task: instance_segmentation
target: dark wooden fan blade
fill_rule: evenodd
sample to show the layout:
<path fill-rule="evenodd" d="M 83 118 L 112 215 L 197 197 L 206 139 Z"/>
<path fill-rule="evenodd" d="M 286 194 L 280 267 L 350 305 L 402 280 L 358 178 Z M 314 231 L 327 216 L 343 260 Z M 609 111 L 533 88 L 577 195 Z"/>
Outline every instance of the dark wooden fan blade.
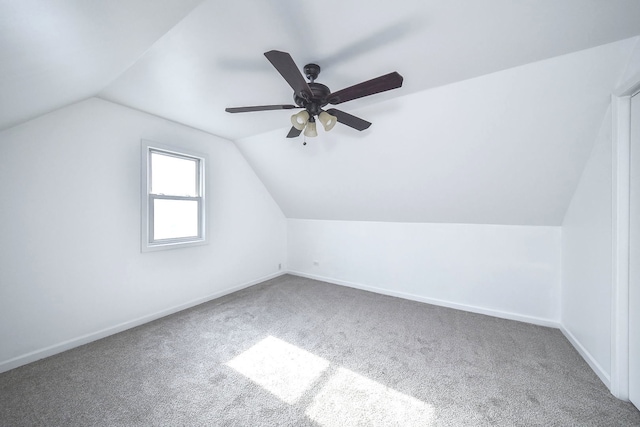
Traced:
<path fill-rule="evenodd" d="M 334 105 L 367 96 L 401 87 L 403 82 L 403 78 L 398 72 L 393 72 L 376 78 L 375 78 L 338 91 L 329 95 L 329 103 Z"/>
<path fill-rule="evenodd" d="M 294 105 L 266 105 L 264 106 L 254 106 L 244 107 L 226 108 L 225 111 L 230 113 L 253 112 L 257 111 L 278 110 L 301 108 Z"/>
<path fill-rule="evenodd" d="M 299 130 L 292 126 L 289 132 L 286 137 L 289 138 L 294 138 L 299 136 L 302 131 L 303 130 Z"/>
<path fill-rule="evenodd" d="M 371 123 L 362 119 L 352 115 L 336 109 L 330 109 L 326 112 L 336 117 L 338 122 L 351 127 L 359 131 L 363 131 L 371 126 Z"/>
<path fill-rule="evenodd" d="M 263 53 L 266 57 L 283 77 L 291 87 L 295 93 L 305 99 L 310 99 L 312 95 L 310 87 L 289 53 L 274 50 Z"/>

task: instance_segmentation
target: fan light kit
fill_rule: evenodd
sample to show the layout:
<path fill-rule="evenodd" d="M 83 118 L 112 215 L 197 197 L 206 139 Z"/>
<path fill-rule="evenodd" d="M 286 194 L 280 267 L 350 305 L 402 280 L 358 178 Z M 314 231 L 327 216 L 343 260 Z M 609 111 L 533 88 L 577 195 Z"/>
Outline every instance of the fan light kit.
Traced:
<path fill-rule="evenodd" d="M 313 137 L 317 136 L 315 120 L 308 112 L 307 110 L 303 110 L 298 113 L 291 116 L 291 121 L 294 128 L 300 131 L 305 130 L 304 135 L 308 137 Z M 323 126 L 324 130 L 328 132 L 334 127 L 337 122 L 337 117 L 330 114 L 325 111 L 321 111 L 317 118 Z"/>
<path fill-rule="evenodd" d="M 294 91 L 293 97 L 296 105 L 289 104 L 226 108 L 225 112 L 234 113 L 303 108 L 301 111 L 291 116 L 292 127 L 286 138 L 296 138 L 304 129 L 304 135 L 311 138 L 317 136 L 316 119 L 320 122 L 326 132 L 330 131 L 338 122 L 360 131 L 367 129 L 371 123 L 337 109 L 331 108 L 326 111 L 322 109 L 328 104 L 336 105 L 348 101 L 401 87 L 403 82 L 403 77 L 396 72 L 387 74 L 332 93 L 328 87 L 315 81 L 321 70 L 318 64 L 306 64 L 303 70 L 309 82 L 308 84 L 290 55 L 285 52 L 273 50 L 264 54 Z"/>

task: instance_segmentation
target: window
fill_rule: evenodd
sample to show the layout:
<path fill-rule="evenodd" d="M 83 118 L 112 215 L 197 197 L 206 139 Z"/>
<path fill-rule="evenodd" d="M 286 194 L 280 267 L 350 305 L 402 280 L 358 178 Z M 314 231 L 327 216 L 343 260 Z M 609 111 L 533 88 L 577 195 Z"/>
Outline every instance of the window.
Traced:
<path fill-rule="evenodd" d="M 206 243 L 205 222 L 205 194 L 204 181 L 206 156 L 146 141 L 142 141 L 142 251 L 147 251 L 197 245 Z"/>

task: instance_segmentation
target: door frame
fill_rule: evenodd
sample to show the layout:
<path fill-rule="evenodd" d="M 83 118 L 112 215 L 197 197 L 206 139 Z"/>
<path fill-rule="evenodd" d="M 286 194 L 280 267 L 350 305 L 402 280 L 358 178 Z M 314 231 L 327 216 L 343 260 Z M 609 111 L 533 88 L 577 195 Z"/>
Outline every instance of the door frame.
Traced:
<path fill-rule="evenodd" d="M 623 400 L 629 400 L 629 261 L 630 205 L 630 155 L 631 137 L 630 133 L 631 119 L 631 96 L 640 91 L 640 72 L 614 90 L 611 98 L 612 112 L 612 168 L 613 172 L 612 181 L 612 263 L 613 269 L 612 276 L 611 363 L 610 391 L 616 397 Z"/>

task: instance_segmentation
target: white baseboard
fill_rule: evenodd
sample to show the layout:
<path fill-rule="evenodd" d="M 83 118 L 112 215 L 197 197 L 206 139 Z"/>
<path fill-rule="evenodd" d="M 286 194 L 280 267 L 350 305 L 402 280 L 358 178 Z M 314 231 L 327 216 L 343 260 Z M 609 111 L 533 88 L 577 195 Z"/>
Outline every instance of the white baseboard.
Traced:
<path fill-rule="evenodd" d="M 611 382 L 609 374 L 606 373 L 600 365 L 586 349 L 582 345 L 573 334 L 562 325 L 560 327 L 561 331 L 567 339 L 573 346 L 605 385 L 611 391 Z"/>
<path fill-rule="evenodd" d="M 273 278 L 286 274 L 283 270 L 275 273 L 234 286 L 225 289 L 203 297 L 198 298 L 182 304 L 128 321 L 94 332 L 87 334 L 59 343 L 4 361 L 0 362 L 0 373 L 5 372 L 18 367 L 62 352 L 106 337 L 169 315 L 218 298 L 223 296 L 249 287 Z"/>
<path fill-rule="evenodd" d="M 372 292 L 430 304 L 440 306 L 506 319 L 555 328 L 560 328 L 560 323 L 554 320 L 491 309 L 425 297 L 413 294 L 375 287 L 362 284 L 307 273 L 293 270 L 288 270 L 289 274 L 353 288 Z"/>
<path fill-rule="evenodd" d="M 440 306 L 512 320 L 560 329 L 563 334 L 578 352 L 605 385 L 610 389 L 610 377 L 593 357 L 581 344 L 560 322 L 548 319 L 474 306 L 429 298 L 413 294 L 385 289 L 327 277 L 307 273 L 293 270 L 289 270 L 289 274 L 353 288 L 364 290 L 380 294 L 397 297 Z"/>
<path fill-rule="evenodd" d="M 279 272 L 258 278 L 170 308 L 144 316 L 107 328 L 40 349 L 5 361 L 0 362 L 0 373 L 5 372 L 18 367 L 106 337 L 206 302 L 280 276 L 284 274 L 290 274 L 385 295 L 441 306 L 502 318 L 555 328 L 559 328 L 565 336 L 608 388 L 610 388 L 610 377 L 592 356 L 568 330 L 558 322 L 547 319 L 462 304 L 424 297 L 408 293 L 389 290 L 341 280 L 291 270 L 287 272 Z"/>

